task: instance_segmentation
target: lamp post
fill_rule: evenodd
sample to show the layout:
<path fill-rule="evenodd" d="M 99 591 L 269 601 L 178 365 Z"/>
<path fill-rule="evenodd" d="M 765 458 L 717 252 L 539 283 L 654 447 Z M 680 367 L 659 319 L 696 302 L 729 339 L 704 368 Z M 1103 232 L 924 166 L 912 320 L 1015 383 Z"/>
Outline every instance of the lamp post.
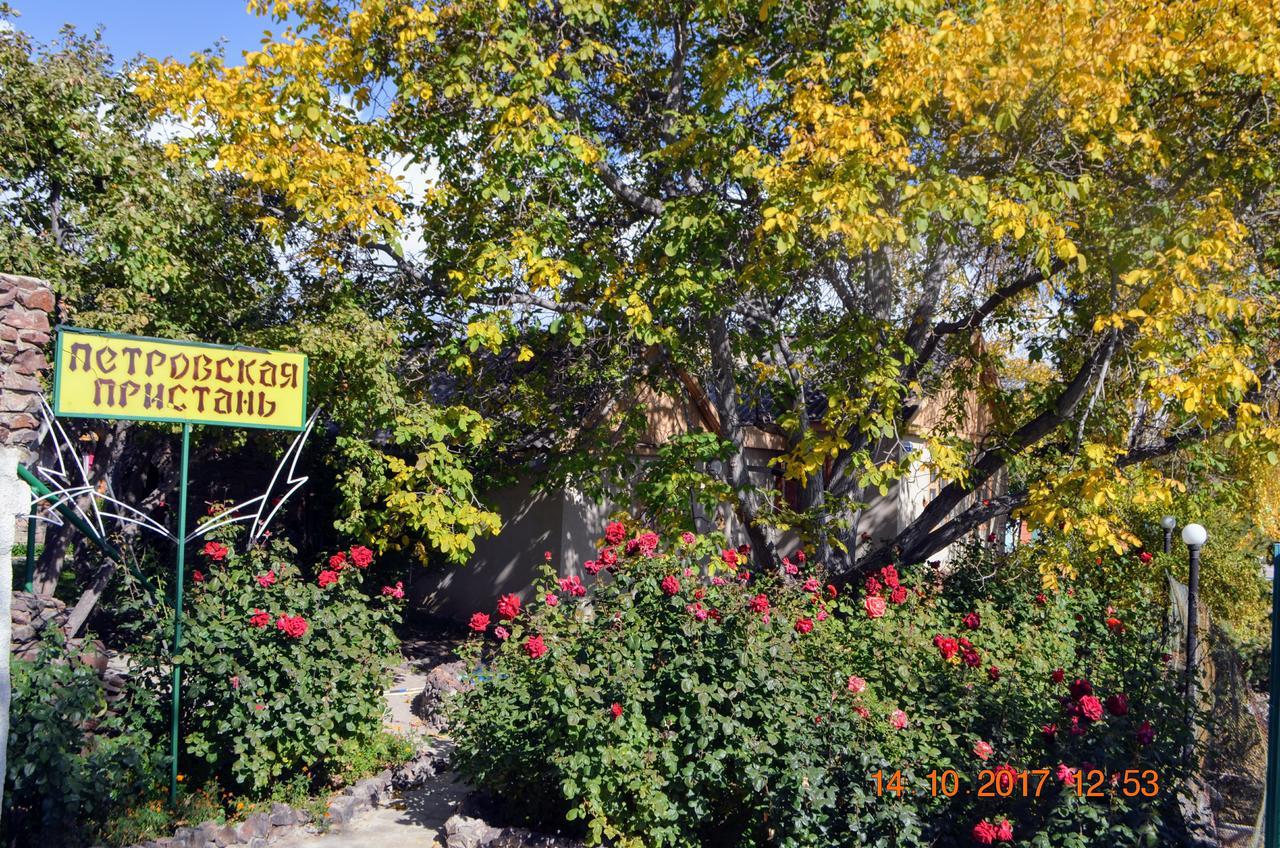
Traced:
<path fill-rule="evenodd" d="M 1270 673 L 1270 699 L 1268 717 L 1268 752 L 1264 815 L 1264 838 L 1266 848 L 1280 848 L 1280 756 L 1280 646 L 1280 572 L 1280 542 L 1272 544 L 1272 631 Z"/>
<path fill-rule="evenodd" d="M 1195 671 L 1198 636 L 1197 629 L 1200 564 L 1200 552 L 1208 537 L 1207 531 L 1200 524 L 1192 523 L 1184 527 L 1181 534 L 1182 541 L 1187 545 L 1189 555 L 1188 602 L 1187 623 L 1188 629 L 1186 641 L 1186 693 L 1189 704 L 1195 693 Z"/>
<path fill-rule="evenodd" d="M 1167 554 L 1171 552 L 1173 531 L 1176 526 L 1176 520 L 1174 516 L 1170 515 L 1166 515 L 1161 519 L 1160 524 L 1163 530 L 1163 552 Z"/>

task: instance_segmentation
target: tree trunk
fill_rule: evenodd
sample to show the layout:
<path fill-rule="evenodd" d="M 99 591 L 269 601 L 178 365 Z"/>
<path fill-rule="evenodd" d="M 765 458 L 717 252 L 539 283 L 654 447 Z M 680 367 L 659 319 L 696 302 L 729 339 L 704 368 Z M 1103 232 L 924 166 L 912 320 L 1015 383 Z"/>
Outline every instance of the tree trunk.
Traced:
<path fill-rule="evenodd" d="M 741 422 L 736 383 L 736 370 L 726 316 L 722 313 L 715 316 L 711 323 L 710 341 L 715 383 L 717 387 L 717 411 L 724 437 L 734 446 L 726 466 L 725 480 L 736 490 L 735 511 L 748 536 L 756 569 L 771 569 L 775 560 L 774 546 L 756 520 L 759 514 L 759 496 L 750 478 L 745 449 L 745 430 Z"/>

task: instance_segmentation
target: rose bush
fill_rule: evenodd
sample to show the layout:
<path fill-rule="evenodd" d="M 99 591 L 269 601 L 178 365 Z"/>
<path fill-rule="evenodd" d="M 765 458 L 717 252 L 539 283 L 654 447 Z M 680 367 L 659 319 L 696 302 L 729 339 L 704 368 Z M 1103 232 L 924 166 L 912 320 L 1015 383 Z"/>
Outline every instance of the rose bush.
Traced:
<path fill-rule="evenodd" d="M 1043 592 L 1020 574 L 994 579 L 976 563 L 962 563 L 945 579 L 929 566 L 882 570 L 853 598 L 836 592 L 800 553 L 769 573 L 747 572 L 747 559 L 686 534 L 665 548 L 647 535 L 612 524 L 587 572 L 599 574 L 583 598 L 564 591 L 549 567 L 527 603 L 504 596 L 494 616 L 479 611 L 471 620 L 470 658 L 478 664 L 477 685 L 450 706 L 460 773 L 502 798 L 511 812 L 545 826 L 580 827 L 591 840 L 640 845 L 963 845 L 1005 842 L 1041 846 L 1167 844 L 1178 770 L 1182 713 L 1152 607 L 1118 612 L 1084 588 Z M 1159 773 L 1155 797 L 1128 797 L 1108 780 L 1100 798 L 1077 797 L 1075 770 L 1149 769 Z M 1037 768 L 1049 779 L 996 797 L 977 798 L 981 769 L 1002 773 L 1001 788 Z M 954 769 L 961 791 L 934 793 L 930 777 Z"/>
<path fill-rule="evenodd" d="M 383 692 L 398 656 L 398 641 L 391 626 L 399 619 L 402 590 L 365 584 L 372 553 L 361 545 L 329 557 L 327 563 L 306 574 L 294 564 L 294 548 L 276 538 L 238 554 L 229 530 L 204 547 L 198 566 L 203 578 L 192 587 L 183 643 L 183 723 L 186 752 L 200 764 L 195 779 L 216 778 L 223 787 L 259 795 L 280 779 L 305 772 L 319 785 L 343 771 L 351 750 L 376 740 L 385 706 Z"/>

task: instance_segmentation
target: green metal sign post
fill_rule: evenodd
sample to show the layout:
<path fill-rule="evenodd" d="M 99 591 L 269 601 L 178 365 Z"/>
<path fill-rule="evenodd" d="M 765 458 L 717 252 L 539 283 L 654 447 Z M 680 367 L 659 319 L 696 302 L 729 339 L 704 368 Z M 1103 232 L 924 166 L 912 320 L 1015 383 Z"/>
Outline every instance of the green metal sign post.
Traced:
<path fill-rule="evenodd" d="M 170 804 L 176 803 L 179 771 L 181 665 L 178 661 L 178 655 L 181 649 L 183 614 L 183 600 L 185 573 L 185 561 L 189 460 L 191 423 L 184 423 L 182 429 L 181 466 L 178 499 L 177 548 L 175 575 L 173 641 L 171 718 L 171 765 Z"/>
<path fill-rule="evenodd" d="M 1280 848 L 1280 541 L 1272 545 L 1272 624 L 1270 670 L 1270 698 L 1268 720 L 1268 747 L 1264 821 L 1264 836 L 1266 848 Z"/>

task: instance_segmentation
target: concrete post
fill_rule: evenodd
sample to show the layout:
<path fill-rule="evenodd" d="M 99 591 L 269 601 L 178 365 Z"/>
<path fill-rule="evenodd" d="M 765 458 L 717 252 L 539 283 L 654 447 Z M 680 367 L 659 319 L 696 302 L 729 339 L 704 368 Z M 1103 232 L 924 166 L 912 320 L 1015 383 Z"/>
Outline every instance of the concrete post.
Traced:
<path fill-rule="evenodd" d="M 12 618 L 11 608 L 13 579 L 12 562 L 12 548 L 15 540 L 17 516 L 26 515 L 30 508 L 30 488 L 16 473 L 21 451 L 11 447 L 0 447 L 0 810 L 3 805 L 3 776 L 7 774 L 7 750 L 11 695 L 10 665 Z"/>

